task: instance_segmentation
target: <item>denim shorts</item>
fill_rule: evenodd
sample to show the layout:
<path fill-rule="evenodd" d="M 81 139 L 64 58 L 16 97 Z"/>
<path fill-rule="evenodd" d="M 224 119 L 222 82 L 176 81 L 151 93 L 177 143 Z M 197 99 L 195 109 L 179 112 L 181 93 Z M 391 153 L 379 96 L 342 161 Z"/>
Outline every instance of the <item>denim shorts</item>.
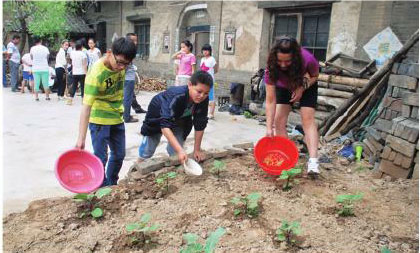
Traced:
<path fill-rule="evenodd" d="M 33 81 L 34 80 L 33 76 L 30 72 L 26 71 L 24 71 L 22 72 L 23 78 L 23 80 Z"/>
<path fill-rule="evenodd" d="M 139 148 L 139 157 L 145 159 L 152 157 L 154 154 L 156 149 L 160 143 L 161 138 L 162 134 L 161 133 L 149 136 L 143 136 L 143 138 Z M 172 129 L 173 133 L 181 146 L 182 146 L 185 141 L 184 136 L 184 129 L 179 127 Z M 167 147 L 167 151 L 169 155 L 169 156 L 173 156 L 177 153 L 176 152 L 172 146 L 168 143 Z"/>

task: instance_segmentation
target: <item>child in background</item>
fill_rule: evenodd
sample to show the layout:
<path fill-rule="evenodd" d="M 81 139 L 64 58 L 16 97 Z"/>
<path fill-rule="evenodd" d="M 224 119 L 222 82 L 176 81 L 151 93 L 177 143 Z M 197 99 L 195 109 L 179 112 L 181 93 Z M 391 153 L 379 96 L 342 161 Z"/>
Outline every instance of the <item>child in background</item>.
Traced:
<path fill-rule="evenodd" d="M 31 53 L 27 53 L 22 56 L 23 73 L 22 71 L 23 78 L 21 88 L 21 93 L 24 93 L 24 89 L 27 83 L 29 83 L 30 87 L 30 89 L 33 93 L 34 89 L 34 81 L 32 73 L 32 60 L 30 54 Z"/>
<path fill-rule="evenodd" d="M 180 162 L 184 163 L 188 158 L 183 146 L 184 142 L 194 126 L 195 131 L 194 158 L 198 161 L 204 160 L 204 155 L 201 150 L 201 143 L 208 120 L 207 116 L 208 110 L 208 95 L 212 86 L 212 79 L 210 75 L 203 71 L 198 71 L 192 75 L 191 79 L 186 86 L 177 86 L 171 87 L 155 96 L 150 103 L 148 109 L 146 116 L 141 129 L 141 134 L 143 135 L 143 139 L 139 148 L 139 157 L 137 162 L 140 163 L 146 159 L 152 157 L 160 141 L 162 134 L 167 138 L 168 142 L 167 151 L 170 156 L 177 154 Z"/>
<path fill-rule="evenodd" d="M 50 90 L 54 84 L 56 75 L 55 69 L 50 66 L 49 69 L 49 84 Z"/>
<path fill-rule="evenodd" d="M 215 59 L 212 55 L 212 49 L 210 45 L 209 44 L 205 44 L 202 48 L 202 53 L 205 57 L 201 58 L 200 69 L 203 71 L 205 71 L 211 75 L 213 81 L 213 85 L 210 91 L 209 96 L 209 107 L 210 105 L 209 119 L 214 119 L 215 106 L 214 97 L 214 85 L 215 81 L 214 74 L 218 72 L 218 67 L 217 63 Z"/>
<path fill-rule="evenodd" d="M 88 41 L 89 50 L 87 50 L 88 62 L 88 71 L 91 67 L 96 61 L 100 59 L 101 55 L 101 51 L 97 48 L 95 46 L 95 42 L 93 38 L 90 38 Z"/>
<path fill-rule="evenodd" d="M 188 82 L 192 75 L 195 71 L 196 62 L 196 58 L 194 54 L 191 53 L 193 49 L 193 45 L 192 44 L 189 40 L 184 40 L 186 41 L 181 42 L 181 50 L 173 55 L 172 58 L 176 60 L 179 60 L 179 62 L 177 70 L 175 82 L 175 86 L 186 85 L 188 84 Z"/>

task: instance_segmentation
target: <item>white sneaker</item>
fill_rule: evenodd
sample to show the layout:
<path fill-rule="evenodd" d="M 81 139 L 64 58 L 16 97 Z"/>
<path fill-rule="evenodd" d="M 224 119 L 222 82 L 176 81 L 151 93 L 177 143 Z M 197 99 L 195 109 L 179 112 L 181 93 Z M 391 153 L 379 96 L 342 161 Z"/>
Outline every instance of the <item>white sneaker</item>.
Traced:
<path fill-rule="evenodd" d="M 313 175 L 316 174 L 320 174 L 319 168 L 319 164 L 316 162 L 308 162 L 307 165 L 307 174 Z"/>

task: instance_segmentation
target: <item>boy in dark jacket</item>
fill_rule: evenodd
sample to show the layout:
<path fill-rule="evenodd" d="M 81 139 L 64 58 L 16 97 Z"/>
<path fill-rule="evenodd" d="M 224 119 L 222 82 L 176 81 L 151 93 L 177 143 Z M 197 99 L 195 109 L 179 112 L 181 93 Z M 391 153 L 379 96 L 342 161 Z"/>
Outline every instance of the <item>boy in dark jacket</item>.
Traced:
<path fill-rule="evenodd" d="M 147 113 L 141 129 L 141 133 L 144 137 L 139 148 L 139 156 L 138 163 L 148 158 L 152 157 L 160 141 L 162 134 L 166 137 L 169 143 L 167 147 L 167 151 L 170 156 L 177 154 L 179 161 L 183 164 L 187 159 L 187 155 L 183 147 L 184 142 L 194 126 L 195 132 L 194 157 L 198 162 L 204 159 L 204 155 L 201 150 L 201 143 L 208 120 L 207 116 L 209 103 L 208 96 L 213 83 L 212 77 L 207 73 L 203 71 L 199 71 L 193 74 L 187 86 L 183 86 L 171 87 L 167 90 L 155 96 L 149 105 Z"/>

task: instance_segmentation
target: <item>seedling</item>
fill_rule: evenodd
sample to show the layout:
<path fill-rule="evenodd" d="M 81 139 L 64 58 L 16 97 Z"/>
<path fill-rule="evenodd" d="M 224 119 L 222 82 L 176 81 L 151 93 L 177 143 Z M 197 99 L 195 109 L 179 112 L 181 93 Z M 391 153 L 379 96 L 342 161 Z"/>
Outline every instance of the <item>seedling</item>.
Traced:
<path fill-rule="evenodd" d="M 218 178 L 220 177 L 220 173 L 225 170 L 226 164 L 225 166 L 225 162 L 219 160 L 215 160 L 213 164 L 213 166 L 210 171 L 211 173 L 215 174 Z"/>
<path fill-rule="evenodd" d="M 245 197 L 234 197 L 231 201 L 235 208 L 234 211 L 234 215 L 235 217 L 240 215 L 241 214 L 246 214 L 248 217 L 253 218 L 258 216 L 259 212 L 259 199 L 261 198 L 261 194 L 257 192 L 254 192 Z"/>
<path fill-rule="evenodd" d="M 361 200 L 363 198 L 363 194 L 361 192 L 360 194 L 352 195 L 338 195 L 336 198 L 336 202 L 340 204 L 340 209 L 338 210 L 338 214 L 345 217 L 348 216 L 354 216 L 354 205 L 353 207 L 354 202 Z"/>
<path fill-rule="evenodd" d="M 169 173 L 161 174 L 156 180 L 156 182 L 160 188 L 164 190 L 166 192 L 168 192 L 169 188 L 169 180 L 172 179 L 176 178 L 177 174 L 176 172 L 167 172 Z"/>
<path fill-rule="evenodd" d="M 282 223 L 281 227 L 277 229 L 276 233 L 277 237 L 276 238 L 278 241 L 285 242 L 289 245 L 294 245 L 296 242 L 295 237 L 301 233 L 301 230 L 299 222 L 295 221 L 291 222 L 290 224 L 287 220 L 283 220 Z"/>
<path fill-rule="evenodd" d="M 206 241 L 205 245 L 198 243 L 198 240 L 199 236 L 195 234 L 191 233 L 184 234 L 183 238 L 186 242 L 187 243 L 186 247 L 180 250 L 180 253 L 212 253 L 215 251 L 217 243 L 219 242 L 220 238 L 224 235 L 226 231 L 224 228 L 220 227 L 210 234 L 210 235 Z"/>
<path fill-rule="evenodd" d="M 287 191 L 291 189 L 293 184 L 297 184 L 298 182 L 298 180 L 294 178 L 302 173 L 302 171 L 301 167 L 297 168 L 294 168 L 287 170 L 282 171 L 282 173 L 279 177 L 279 179 L 284 180 L 286 180 L 286 182 L 287 183 L 283 184 L 283 191 Z"/>
<path fill-rule="evenodd" d="M 144 213 L 140 218 L 140 219 L 139 223 L 137 223 L 127 224 L 125 228 L 128 233 L 131 233 L 131 241 L 132 245 L 135 245 L 140 243 L 145 244 L 151 243 L 150 242 L 151 234 L 156 231 L 159 227 L 159 225 L 157 224 L 153 224 L 149 225 L 149 223 L 151 219 L 151 214 L 149 213 Z"/>
<path fill-rule="evenodd" d="M 103 209 L 99 207 L 98 206 L 99 200 L 103 197 L 110 194 L 112 190 L 111 188 L 100 188 L 93 194 L 88 194 L 84 193 L 78 194 L 74 196 L 74 200 L 78 202 L 85 202 L 84 209 L 84 211 L 80 214 L 79 218 L 82 218 L 89 214 L 94 218 L 99 218 L 103 216 Z"/>
<path fill-rule="evenodd" d="M 245 118 L 249 118 L 248 119 L 253 117 L 252 113 L 251 113 L 248 111 L 244 111 L 243 115 L 244 115 Z"/>
<path fill-rule="evenodd" d="M 388 247 L 384 246 L 383 246 L 381 250 L 381 253 L 392 253 L 392 252 Z"/>

